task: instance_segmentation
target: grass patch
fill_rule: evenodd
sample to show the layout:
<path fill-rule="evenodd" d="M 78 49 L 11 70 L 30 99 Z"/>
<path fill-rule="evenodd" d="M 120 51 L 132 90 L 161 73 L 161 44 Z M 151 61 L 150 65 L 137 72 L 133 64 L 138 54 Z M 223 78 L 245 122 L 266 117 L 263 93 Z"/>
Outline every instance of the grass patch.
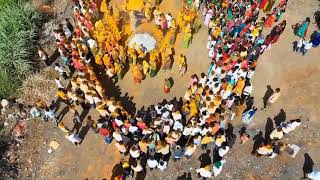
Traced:
<path fill-rule="evenodd" d="M 0 0 L 0 49 L 0 98 L 11 96 L 17 96 L 19 87 L 24 79 L 34 70 L 35 64 L 33 60 L 34 55 L 37 49 L 36 45 L 41 26 L 45 18 L 44 14 L 27 2 L 22 0 L 12 0 L 6 1 Z"/>

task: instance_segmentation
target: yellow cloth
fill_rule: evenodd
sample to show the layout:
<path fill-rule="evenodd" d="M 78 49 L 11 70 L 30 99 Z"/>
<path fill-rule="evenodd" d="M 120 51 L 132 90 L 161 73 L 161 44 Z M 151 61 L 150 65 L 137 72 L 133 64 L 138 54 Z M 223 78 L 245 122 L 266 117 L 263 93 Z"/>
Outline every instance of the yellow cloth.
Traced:
<path fill-rule="evenodd" d="M 182 65 L 186 64 L 186 60 L 184 56 L 180 56 L 179 55 L 178 60 L 179 65 Z"/>
<path fill-rule="evenodd" d="M 241 94 L 243 89 L 245 85 L 245 81 L 244 80 L 240 80 L 240 78 L 237 83 L 235 88 L 234 89 L 234 93 L 238 95 L 240 95 Z"/>
<path fill-rule="evenodd" d="M 68 99 L 67 95 L 63 92 L 61 91 L 57 91 L 56 95 L 61 98 L 61 99 L 66 100 Z"/>
<path fill-rule="evenodd" d="M 214 142 L 214 138 L 210 136 L 204 136 L 201 141 L 201 144 L 208 144 L 212 142 Z"/>
<path fill-rule="evenodd" d="M 127 8 L 128 10 L 132 10 L 141 11 L 143 9 L 144 5 L 144 1 L 142 0 L 129 0 L 129 2 L 127 4 Z"/>

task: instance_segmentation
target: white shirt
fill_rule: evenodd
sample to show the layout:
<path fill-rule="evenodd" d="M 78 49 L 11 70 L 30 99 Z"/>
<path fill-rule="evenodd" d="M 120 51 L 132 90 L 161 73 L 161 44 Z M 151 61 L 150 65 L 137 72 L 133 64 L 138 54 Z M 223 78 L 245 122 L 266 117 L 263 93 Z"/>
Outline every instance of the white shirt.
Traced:
<path fill-rule="evenodd" d="M 221 172 L 224 164 L 226 161 L 224 160 L 219 161 L 221 162 L 221 166 L 218 168 L 214 166 L 213 168 L 213 172 L 214 176 L 218 176 Z"/>
<path fill-rule="evenodd" d="M 167 111 L 162 114 L 162 118 L 166 118 L 165 119 L 169 117 L 170 113 L 171 112 Z"/>
<path fill-rule="evenodd" d="M 178 120 L 182 119 L 182 117 L 181 113 L 177 112 L 173 112 L 175 113 L 172 113 L 172 116 L 175 121 Z"/>
<path fill-rule="evenodd" d="M 246 95 L 250 95 L 252 92 L 253 89 L 251 84 L 250 86 L 246 86 L 243 91 L 243 94 Z"/>
<path fill-rule="evenodd" d="M 137 128 L 139 127 L 131 125 L 129 128 L 129 132 L 133 134 L 135 132 L 139 129 Z"/>
<path fill-rule="evenodd" d="M 211 127 L 206 128 L 205 126 L 201 131 L 202 132 L 200 132 L 203 137 L 205 135 L 212 130 Z"/>
<path fill-rule="evenodd" d="M 218 153 L 220 157 L 224 157 L 225 153 L 226 155 L 230 149 L 229 146 L 226 146 L 225 149 L 219 148 Z"/>
<path fill-rule="evenodd" d="M 183 135 L 186 136 L 192 135 L 191 134 L 193 130 L 192 126 L 191 128 L 185 127 L 183 131 Z"/>
<path fill-rule="evenodd" d="M 307 50 L 308 50 L 312 47 L 312 43 L 311 42 L 307 42 L 305 41 L 304 43 L 305 47 L 303 47 Z"/>
<path fill-rule="evenodd" d="M 115 140 L 119 142 L 120 141 L 122 141 L 122 138 L 120 133 L 114 132 L 113 131 L 113 136 L 115 139 Z"/>
<path fill-rule="evenodd" d="M 115 121 L 118 127 L 122 126 L 124 124 L 123 121 L 116 118 L 115 117 Z"/>
<path fill-rule="evenodd" d="M 141 165 L 139 164 L 138 163 L 137 167 L 135 167 L 131 166 L 132 169 L 136 172 L 141 172 L 143 169 Z"/>
<path fill-rule="evenodd" d="M 184 154 L 187 156 L 191 156 L 194 152 L 196 150 L 196 146 L 192 146 L 194 147 L 187 147 L 186 150 Z"/>
<path fill-rule="evenodd" d="M 193 136 L 201 132 L 201 128 L 199 127 L 193 127 L 192 132 L 191 136 L 192 135 Z"/>
<path fill-rule="evenodd" d="M 158 164 L 157 160 L 153 159 L 154 160 L 149 159 L 148 158 L 147 163 L 150 168 L 155 168 L 159 165 Z"/>
<path fill-rule="evenodd" d="M 162 171 L 166 169 L 167 167 L 167 162 L 166 161 L 162 161 L 163 163 L 163 164 L 162 166 L 160 162 L 157 167 Z"/>
<path fill-rule="evenodd" d="M 277 139 L 275 138 L 281 139 L 283 136 L 283 131 L 278 132 L 277 129 L 275 129 L 271 132 L 270 137 L 272 139 Z"/>
<path fill-rule="evenodd" d="M 241 69 L 241 70 L 238 71 L 238 76 L 241 77 L 246 77 L 247 75 L 247 71 L 245 71 Z"/>
<path fill-rule="evenodd" d="M 201 169 L 197 169 L 196 172 L 200 174 L 201 177 L 208 178 L 212 176 L 212 173 L 204 168 L 199 168 Z"/>
<path fill-rule="evenodd" d="M 175 121 L 174 124 L 173 129 L 176 130 L 180 129 L 182 131 L 183 130 L 183 126 L 179 121 Z"/>
<path fill-rule="evenodd" d="M 163 107 L 160 108 L 158 105 L 155 107 L 155 111 L 156 110 L 158 115 L 160 115 L 162 111 Z"/>
<path fill-rule="evenodd" d="M 196 145 L 200 145 L 201 143 L 201 136 L 196 136 L 198 137 L 193 139 L 193 143 Z"/>
<path fill-rule="evenodd" d="M 76 134 L 72 133 L 73 134 L 68 135 L 70 136 L 66 135 L 65 137 L 74 144 L 76 143 L 80 143 L 81 140 L 80 139 Z"/>
<path fill-rule="evenodd" d="M 89 44 L 90 49 L 93 49 L 97 47 L 96 41 L 92 39 L 90 39 L 86 42 Z"/>
<path fill-rule="evenodd" d="M 254 71 L 253 70 L 249 70 L 247 74 L 247 78 L 250 79 L 253 77 L 254 73 Z"/>
<path fill-rule="evenodd" d="M 165 107 L 167 110 L 172 111 L 173 109 L 173 104 L 166 104 Z"/>
<path fill-rule="evenodd" d="M 64 69 L 58 66 L 55 66 L 54 70 L 55 68 L 55 72 L 56 71 L 60 73 L 61 74 L 66 72 Z"/>
<path fill-rule="evenodd" d="M 59 89 L 60 88 L 65 89 L 65 88 L 61 82 L 60 80 L 56 79 L 55 80 L 55 81 Z"/>
<path fill-rule="evenodd" d="M 303 40 L 301 38 L 297 43 L 297 47 L 301 48 L 303 44 Z"/>
<path fill-rule="evenodd" d="M 286 134 L 292 131 L 298 126 L 302 123 L 301 122 L 297 122 L 293 121 L 295 122 L 289 123 L 284 127 L 282 127 L 282 131 Z"/>
<path fill-rule="evenodd" d="M 140 150 L 135 150 L 134 152 L 131 148 L 130 151 L 130 155 L 134 158 L 138 158 L 140 155 Z"/>
<path fill-rule="evenodd" d="M 202 87 L 204 87 L 207 80 L 207 76 L 205 76 L 205 77 L 200 79 L 199 82 L 200 85 L 201 83 Z"/>

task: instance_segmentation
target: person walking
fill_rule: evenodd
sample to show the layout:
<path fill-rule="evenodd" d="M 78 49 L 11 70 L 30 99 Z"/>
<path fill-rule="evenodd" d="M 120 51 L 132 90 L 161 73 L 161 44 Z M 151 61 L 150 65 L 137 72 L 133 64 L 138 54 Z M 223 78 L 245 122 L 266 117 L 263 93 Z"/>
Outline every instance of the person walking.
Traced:
<path fill-rule="evenodd" d="M 267 101 L 267 102 L 264 108 L 261 109 L 263 110 L 267 110 L 265 109 L 269 107 L 278 100 L 281 95 L 280 88 L 276 88 L 275 92 L 271 95 Z"/>

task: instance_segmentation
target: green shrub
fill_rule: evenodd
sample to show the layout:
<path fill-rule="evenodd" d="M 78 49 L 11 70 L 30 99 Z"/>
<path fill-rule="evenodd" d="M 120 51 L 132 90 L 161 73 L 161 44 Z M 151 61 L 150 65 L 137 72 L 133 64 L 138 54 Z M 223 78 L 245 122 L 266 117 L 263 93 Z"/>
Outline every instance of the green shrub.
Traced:
<path fill-rule="evenodd" d="M 18 90 L 23 79 L 34 70 L 35 65 L 33 61 L 33 58 L 36 51 L 36 45 L 40 29 L 44 19 L 44 15 L 39 11 L 26 2 L 21 0 L 15 1 L 8 1 L 4 2 L 0 0 L 0 48 L 0 98 L 11 96 L 17 96 Z"/>

